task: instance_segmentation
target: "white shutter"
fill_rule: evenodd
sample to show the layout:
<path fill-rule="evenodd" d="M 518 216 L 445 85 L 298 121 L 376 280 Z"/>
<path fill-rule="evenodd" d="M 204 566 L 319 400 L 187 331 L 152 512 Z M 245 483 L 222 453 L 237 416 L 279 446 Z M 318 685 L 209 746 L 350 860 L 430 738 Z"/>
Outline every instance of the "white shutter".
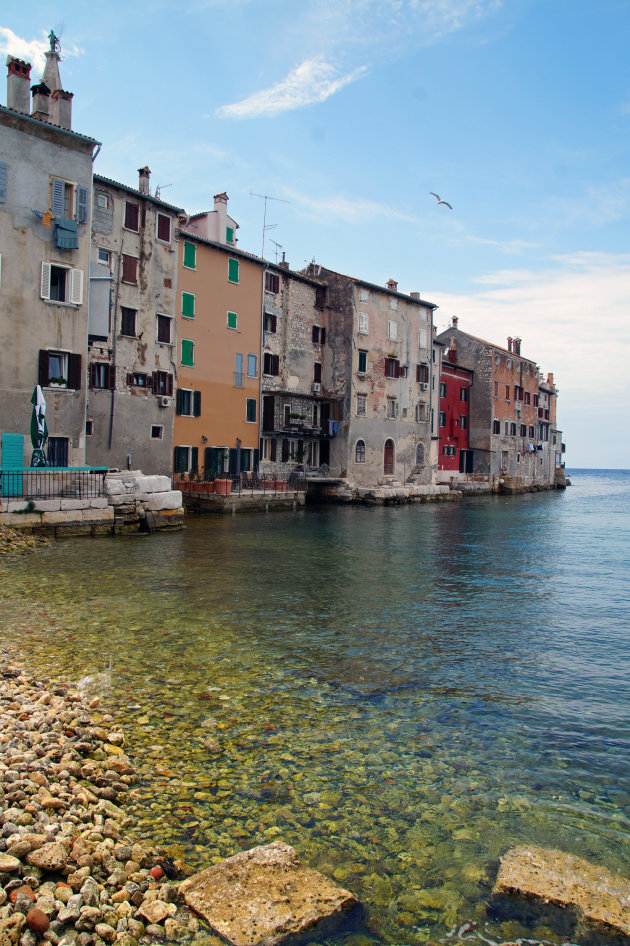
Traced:
<path fill-rule="evenodd" d="M 397 322 L 393 320 L 388 320 L 388 339 L 393 341 L 397 341 Z"/>
<path fill-rule="evenodd" d="M 359 334 L 368 334 L 368 313 L 364 312 L 360 312 L 359 315 L 359 329 L 358 327 Z"/>
<path fill-rule="evenodd" d="M 427 333 L 425 329 L 419 329 L 419 348 L 427 348 Z"/>
<path fill-rule="evenodd" d="M 78 305 L 82 304 L 83 298 L 83 271 L 74 269 L 70 271 L 70 302 L 75 305 Z"/>
<path fill-rule="evenodd" d="M 42 264 L 41 274 L 40 295 L 42 299 L 49 300 L 50 298 L 50 282 L 51 264 L 43 261 Z"/>

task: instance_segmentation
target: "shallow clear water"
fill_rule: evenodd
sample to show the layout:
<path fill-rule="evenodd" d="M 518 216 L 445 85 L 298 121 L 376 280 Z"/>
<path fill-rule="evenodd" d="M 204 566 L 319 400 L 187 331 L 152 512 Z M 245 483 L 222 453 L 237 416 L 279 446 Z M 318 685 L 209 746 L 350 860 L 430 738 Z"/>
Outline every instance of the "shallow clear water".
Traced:
<path fill-rule="evenodd" d="M 630 876 L 629 824 L 630 664 L 627 642 L 630 613 L 630 476 L 628 472 L 576 471 L 567 492 L 470 499 L 460 503 L 379 508 L 325 507 L 265 515 L 189 519 L 185 532 L 170 535 L 68 541 L 1 565 L 0 616 L 8 646 L 19 649 L 35 672 L 77 681 L 103 693 L 102 707 L 126 723 L 127 749 L 143 770 L 134 812 L 141 829 L 196 868 L 262 842 L 281 839 L 295 846 L 304 862 L 338 879 L 368 906 L 360 934 L 385 943 L 419 943 L 442 940 L 454 926 L 475 920 L 478 933 L 496 941 L 531 935 L 560 943 L 561 931 L 548 919 L 535 917 L 528 928 L 486 909 L 498 858 L 509 846 L 525 842 L 560 848 Z M 203 746 L 208 736 L 220 741 L 219 756 Z"/>

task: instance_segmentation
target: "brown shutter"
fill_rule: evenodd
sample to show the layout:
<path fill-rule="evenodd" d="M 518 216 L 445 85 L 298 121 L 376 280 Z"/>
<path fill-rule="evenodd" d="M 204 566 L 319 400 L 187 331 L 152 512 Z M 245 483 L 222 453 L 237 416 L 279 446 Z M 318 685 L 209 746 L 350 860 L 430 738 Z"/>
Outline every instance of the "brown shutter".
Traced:
<path fill-rule="evenodd" d="M 106 372 L 106 385 L 108 389 L 113 390 L 115 386 L 115 367 L 112 365 L 108 365 Z"/>
<path fill-rule="evenodd" d="M 157 394 L 159 391 L 158 372 L 154 371 L 152 374 L 152 390 L 154 394 Z"/>
<path fill-rule="evenodd" d="M 72 353 L 68 355 L 68 388 L 75 390 L 80 390 L 82 386 L 82 372 L 81 368 L 82 362 L 82 356 L 79 354 Z"/>
<path fill-rule="evenodd" d="M 277 443 L 275 438 L 272 438 L 270 442 L 270 460 L 275 461 L 276 459 Z"/>
<path fill-rule="evenodd" d="M 167 392 L 169 396 L 173 396 L 173 376 L 172 374 L 168 374 L 167 379 Z"/>
<path fill-rule="evenodd" d="M 49 358 L 48 351 L 44 350 L 39 350 L 39 382 L 40 386 L 46 386 L 48 383 L 49 373 Z"/>
<path fill-rule="evenodd" d="M 126 384 L 131 387 L 133 384 L 134 378 L 133 373 L 127 373 L 126 376 Z"/>
<path fill-rule="evenodd" d="M 321 345 L 325 344 L 326 338 L 326 329 L 323 327 L 321 330 Z"/>

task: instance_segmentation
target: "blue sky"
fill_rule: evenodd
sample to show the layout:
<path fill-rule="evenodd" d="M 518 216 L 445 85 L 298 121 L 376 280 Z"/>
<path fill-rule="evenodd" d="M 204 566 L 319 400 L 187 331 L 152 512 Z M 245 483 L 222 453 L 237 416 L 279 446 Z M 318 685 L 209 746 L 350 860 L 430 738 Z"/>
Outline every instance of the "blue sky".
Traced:
<path fill-rule="evenodd" d="M 458 314 L 460 328 L 504 345 L 508 335 L 523 337 L 522 353 L 555 374 L 569 466 L 630 467 L 628 388 L 630 271 L 630 74 L 625 66 L 630 38 L 630 5 L 624 0 L 421 0 L 195 0 L 111 3 L 97 13 L 88 0 L 61 0 L 55 5 L 36 1 L 0 16 L 0 53 L 18 54 L 39 66 L 50 28 L 62 37 L 62 84 L 73 93 L 73 127 L 104 142 L 95 170 L 136 187 L 138 167 L 148 163 L 163 198 L 192 212 L 211 207 L 213 194 L 226 190 L 243 250 L 262 252 L 263 201 L 250 192 L 279 198 L 268 202 L 265 256 L 274 259 L 278 242 L 294 269 L 313 259 L 331 268 L 378 283 L 394 278 L 403 292 L 416 290 L 439 307 L 435 318 L 440 331 Z M 453 210 L 435 203 L 431 190 L 452 204 Z"/>

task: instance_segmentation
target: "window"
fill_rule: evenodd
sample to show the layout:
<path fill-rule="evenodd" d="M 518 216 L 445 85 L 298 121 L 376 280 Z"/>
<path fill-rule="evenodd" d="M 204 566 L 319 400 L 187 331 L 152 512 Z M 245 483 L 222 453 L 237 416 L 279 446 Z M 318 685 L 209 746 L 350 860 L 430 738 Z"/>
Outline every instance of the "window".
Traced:
<path fill-rule="evenodd" d="M 398 336 L 398 323 L 394 320 L 388 320 L 388 324 L 387 335 L 388 339 L 392 341 L 396 341 Z"/>
<path fill-rule="evenodd" d="M 523 401 L 523 388 L 518 385 L 514 385 L 514 401 Z"/>
<path fill-rule="evenodd" d="M 276 295 L 279 291 L 279 275 L 271 272 L 265 272 L 265 290 Z"/>
<path fill-rule="evenodd" d="M 395 468 L 395 449 L 393 440 L 387 439 L 384 445 L 384 475 L 393 475 Z"/>
<path fill-rule="evenodd" d="M 355 451 L 355 462 L 360 463 L 364 463 L 366 453 L 365 442 L 361 439 L 356 442 Z"/>
<path fill-rule="evenodd" d="M 492 433 L 500 435 L 501 431 L 501 423 L 500 421 L 495 419 L 493 422 Z"/>
<path fill-rule="evenodd" d="M 279 375 L 279 356 L 269 353 L 264 353 L 263 358 L 263 374 L 276 376 Z"/>
<path fill-rule="evenodd" d="M 98 263 L 109 266 L 111 257 L 110 251 L 99 247 L 97 251 L 97 259 Z"/>
<path fill-rule="evenodd" d="M 162 425 L 151 425 L 151 433 L 150 435 L 151 439 L 163 439 L 163 431 L 164 429 Z"/>
<path fill-rule="evenodd" d="M 315 294 L 315 299 L 314 306 L 319 309 L 323 309 L 326 304 L 326 287 L 316 287 Z"/>
<path fill-rule="evenodd" d="M 41 298 L 47 301 L 81 305 L 83 298 L 83 271 L 46 262 L 42 262 L 40 292 Z"/>
<path fill-rule="evenodd" d="M 456 445 L 443 445 L 442 454 L 446 456 L 456 456 Z"/>
<path fill-rule="evenodd" d="M 234 384 L 237 387 L 243 387 L 243 353 L 235 353 L 235 361 Z"/>
<path fill-rule="evenodd" d="M 419 347 L 425 349 L 427 348 L 427 333 L 426 329 L 419 329 Z"/>
<path fill-rule="evenodd" d="M 535 435 L 535 430 L 534 426 L 530 425 L 528 429 L 528 435 L 530 439 L 534 439 Z"/>
<path fill-rule="evenodd" d="M 96 201 L 98 209 L 108 209 L 108 198 L 106 194 L 102 193 L 98 193 Z"/>
<path fill-rule="evenodd" d="M 251 423 L 255 423 L 257 419 L 257 402 L 255 398 L 246 398 L 246 421 Z"/>
<path fill-rule="evenodd" d="M 439 393 L 440 397 L 446 397 L 447 395 L 447 386 L 446 382 L 440 382 Z"/>
<path fill-rule="evenodd" d="M 93 435 L 94 428 L 92 419 L 86 419 L 85 428 L 85 432 L 86 436 L 90 436 Z"/>
<path fill-rule="evenodd" d="M 364 312 L 359 312 L 358 331 L 359 334 L 367 335 L 369 330 L 369 320 L 368 313 Z"/>
<path fill-rule="evenodd" d="M 156 316 L 157 322 L 157 342 L 164 344 L 172 344 L 172 339 L 171 333 L 172 325 L 172 318 L 169 316 L 159 314 Z"/>
<path fill-rule="evenodd" d="M 234 243 L 234 228 L 230 226 L 226 226 L 226 242 L 232 244 Z"/>
<path fill-rule="evenodd" d="M 509 401 L 510 399 L 510 387 L 509 385 L 505 385 L 505 399 Z"/>
<path fill-rule="evenodd" d="M 359 297 L 360 301 L 369 301 L 370 297 L 370 290 L 365 287 L 359 287 Z"/>
<path fill-rule="evenodd" d="M 265 333 L 275 334 L 277 330 L 277 317 L 274 315 L 269 313 L 265 313 L 264 320 L 264 327 Z"/>
<path fill-rule="evenodd" d="M 460 390 L 460 402 L 467 403 L 469 399 L 469 392 L 467 387 L 461 387 Z"/>
<path fill-rule="evenodd" d="M 315 325 L 312 328 L 312 340 L 314 344 L 319 344 L 321 345 L 325 343 L 326 332 L 326 328 Z"/>
<path fill-rule="evenodd" d="M 48 465 L 56 468 L 63 467 L 67 467 L 68 463 L 68 454 L 69 442 L 67 437 L 50 437 L 48 440 Z"/>
<path fill-rule="evenodd" d="M 236 312 L 228 311 L 227 316 L 227 327 L 236 330 L 237 328 L 238 320 L 238 316 Z"/>
<path fill-rule="evenodd" d="M 228 279 L 230 282 L 238 284 L 239 280 L 239 260 L 231 258 L 229 258 L 228 263 Z"/>
<path fill-rule="evenodd" d="M 521 424 L 520 427 L 520 436 L 522 437 L 526 437 L 527 435 L 527 427 L 525 424 Z"/>
<path fill-rule="evenodd" d="M 357 394 L 357 416 L 366 416 L 367 412 L 367 396 L 363 394 Z"/>
<path fill-rule="evenodd" d="M 400 377 L 400 364 L 398 359 L 392 358 L 385 358 L 385 375 L 387 378 L 394 379 Z"/>
<path fill-rule="evenodd" d="M 194 341 L 186 339 L 182 339 L 181 344 L 181 365 L 190 367 L 194 366 Z"/>
<path fill-rule="evenodd" d="M 534 407 L 538 407 L 539 403 L 539 396 L 538 394 L 534 394 L 533 397 L 533 405 Z"/>
<path fill-rule="evenodd" d="M 517 426 L 515 422 L 511 422 L 510 425 L 510 435 L 512 436 L 516 436 L 517 432 Z"/>
<path fill-rule="evenodd" d="M 416 422 L 425 422 L 427 419 L 427 406 L 421 402 L 416 405 L 415 414 Z"/>
<path fill-rule="evenodd" d="M 468 425 L 468 419 L 466 415 L 460 415 L 460 429 L 463 430 L 467 429 Z"/>
<path fill-rule="evenodd" d="M 189 242 L 184 242 L 183 259 L 183 264 L 185 268 L 196 269 L 196 244 Z"/>
<path fill-rule="evenodd" d="M 53 216 L 64 219 L 70 219 L 76 216 L 77 223 L 86 223 L 88 219 L 88 192 L 86 188 L 61 179 L 51 178 L 50 201 L 50 208 Z"/>
<path fill-rule="evenodd" d="M 367 371 L 367 350 L 358 350 L 358 374 L 365 374 Z"/>
<path fill-rule="evenodd" d="M 313 368 L 313 381 L 317 383 L 321 383 L 322 377 L 322 367 L 321 363 L 315 362 Z"/>
<path fill-rule="evenodd" d="M 136 372 L 127 374 L 127 384 L 131 387 L 148 388 L 149 384 L 149 377 L 146 373 Z"/>
<path fill-rule="evenodd" d="M 249 353 L 247 356 L 247 373 L 248 377 L 257 377 L 257 363 L 258 355 Z"/>
<path fill-rule="evenodd" d="M 506 420 L 504 423 L 504 435 L 507 436 L 509 435 L 509 424 Z"/>
<path fill-rule="evenodd" d="M 495 397 L 499 397 L 499 383 L 498 381 L 494 381 L 494 395 Z"/>
<path fill-rule="evenodd" d="M 181 312 L 183 317 L 191 319 L 195 317 L 195 294 L 184 291 L 182 293 L 182 307 Z"/>
<path fill-rule="evenodd" d="M 122 281 L 129 284 L 137 285 L 137 279 L 138 259 L 128 255 L 122 254 Z"/>
<path fill-rule="evenodd" d="M 529 391 L 525 391 L 523 400 L 525 405 L 528 406 L 531 404 L 531 395 Z"/>
<path fill-rule="evenodd" d="M 416 367 L 416 381 L 419 383 L 427 384 L 429 380 L 429 370 L 428 365 L 424 364 L 418 364 Z"/>
<path fill-rule="evenodd" d="M 173 392 L 173 375 L 167 372 L 161 371 L 155 371 L 152 375 L 152 387 L 154 395 L 161 395 L 172 396 Z"/>
<path fill-rule="evenodd" d="M 132 337 L 136 337 L 136 324 L 137 310 L 131 308 L 121 307 L 121 335 Z"/>
<path fill-rule="evenodd" d="M 177 388 L 176 411 L 177 415 L 198 417 L 201 416 L 201 392 L 189 389 Z"/>
<path fill-rule="evenodd" d="M 439 427 L 446 427 L 446 413 L 440 410 L 439 415 Z"/>
<path fill-rule="evenodd" d="M 162 242 L 169 243 L 171 242 L 171 218 L 167 215 L 157 212 L 157 224 L 156 229 L 157 239 Z"/>
<path fill-rule="evenodd" d="M 392 397 L 387 397 L 387 418 L 392 419 L 397 418 L 399 413 L 398 408 L 399 407 L 397 399 Z"/>
<path fill-rule="evenodd" d="M 92 362 L 89 367 L 90 376 L 89 377 L 89 386 L 93 388 L 114 389 L 115 369 L 111 364 Z"/>
<path fill-rule="evenodd" d="M 125 204 L 125 209 L 124 228 L 132 231 L 139 232 L 139 205 L 128 201 Z"/>
<path fill-rule="evenodd" d="M 57 387 L 78 390 L 82 388 L 82 362 L 81 355 L 69 352 L 45 350 L 39 350 L 39 384 L 43 387 Z"/>

